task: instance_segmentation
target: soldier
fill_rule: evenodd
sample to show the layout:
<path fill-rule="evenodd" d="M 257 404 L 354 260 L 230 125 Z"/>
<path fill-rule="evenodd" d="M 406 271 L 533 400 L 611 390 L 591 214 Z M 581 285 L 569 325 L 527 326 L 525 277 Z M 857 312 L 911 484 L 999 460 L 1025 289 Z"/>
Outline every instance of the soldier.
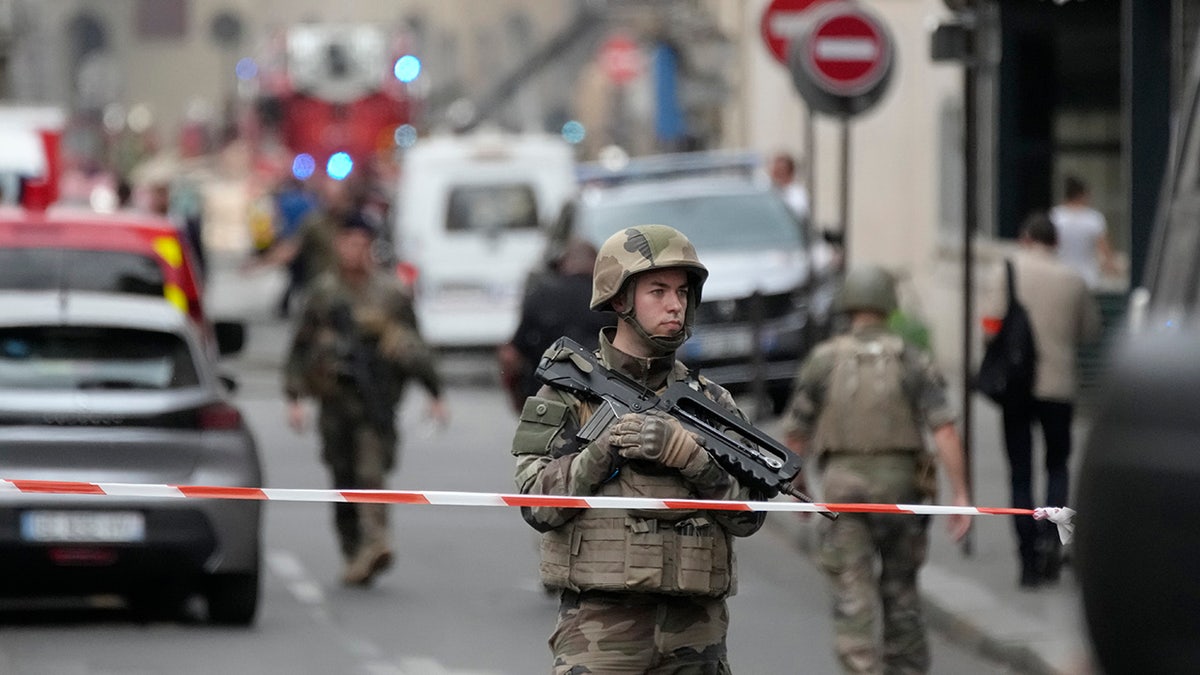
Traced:
<path fill-rule="evenodd" d="M 763 523 L 762 513 L 722 511 L 571 509 L 545 507 L 522 510 L 527 522 L 542 533 L 540 573 L 545 586 L 562 589 L 557 627 L 550 639 L 556 675 L 608 672 L 729 673 L 726 652 L 728 616 L 725 598 L 734 593 L 736 575 L 731 537 L 752 535 Z M 521 493 L 723 499 L 760 498 L 727 473 L 675 419 L 659 412 L 620 416 L 595 442 L 583 443 L 574 435 L 595 410 L 596 403 L 547 386 L 525 402 L 513 443 L 517 486 Z M 623 230 L 601 246 L 594 269 L 591 310 L 614 310 L 620 320 L 599 332 L 599 361 L 656 391 L 675 381 L 687 381 L 717 403 L 740 415 L 730 394 L 720 386 L 689 372 L 674 354 L 689 336 L 707 272 L 686 236 L 665 225 L 643 225 Z"/>
<path fill-rule="evenodd" d="M 441 398 L 441 383 L 429 349 L 420 338 L 410 296 L 396 281 L 376 269 L 370 254 L 375 231 L 364 218 L 351 214 L 343 219 L 332 240 L 337 269 L 315 280 L 298 323 L 284 371 L 289 423 L 298 432 L 305 428 L 307 413 L 300 398 L 315 397 L 319 407 L 318 424 L 322 445 L 322 458 L 331 471 L 334 489 L 381 489 L 397 455 L 396 410 L 408 378 L 416 377 L 431 395 L 430 418 L 445 423 L 447 413 Z M 335 523 L 346 564 L 343 581 L 352 585 L 368 585 L 374 576 L 391 565 L 393 555 L 389 545 L 387 514 L 384 504 L 334 504 Z"/>
<path fill-rule="evenodd" d="M 849 313 L 849 332 L 819 344 L 802 364 L 783 424 L 786 443 L 801 456 L 811 451 L 821 476 L 823 502 L 915 503 L 936 498 L 937 475 L 934 457 L 925 450 L 922 423 L 931 430 L 938 454 L 951 482 L 954 505 L 968 505 L 963 453 L 943 382 L 929 355 L 887 331 L 886 319 L 898 305 L 893 278 L 880 267 L 864 267 L 849 272 L 837 297 L 837 310 Z M 927 552 L 927 517 L 845 513 L 823 529 L 817 559 L 831 580 L 837 653 L 845 673 L 926 673 L 930 663 L 916 581 Z M 964 537 L 971 524 L 968 516 L 950 516 L 949 531 L 956 540 Z M 876 643 L 875 606 L 882 606 L 882 648 Z M 796 487 L 804 488 L 802 473 Z"/>

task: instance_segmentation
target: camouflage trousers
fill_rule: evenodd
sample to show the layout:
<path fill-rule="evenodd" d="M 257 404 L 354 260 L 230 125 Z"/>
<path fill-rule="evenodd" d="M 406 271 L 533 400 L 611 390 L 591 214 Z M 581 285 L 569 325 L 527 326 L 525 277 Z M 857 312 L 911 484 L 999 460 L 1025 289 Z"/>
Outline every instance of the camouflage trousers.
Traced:
<path fill-rule="evenodd" d="M 916 577 L 927 556 L 927 518 L 907 515 L 843 513 L 836 521 L 823 524 L 818 560 L 831 581 L 837 653 L 844 673 L 905 675 L 928 672 L 930 661 Z M 919 503 L 916 481 L 917 455 L 910 453 L 889 453 L 877 455 L 830 454 L 825 461 L 822 500 L 833 502 Z"/>
<path fill-rule="evenodd" d="M 557 626 L 549 641 L 554 658 L 553 675 L 615 674 L 696 675 L 725 675 L 731 672 L 727 662 L 726 637 L 728 626 L 728 613 L 725 600 L 716 598 L 656 596 L 644 594 L 625 594 L 563 591 Z"/>
<path fill-rule="evenodd" d="M 381 433 L 355 416 L 342 414 L 335 408 L 331 410 L 322 408 L 319 423 L 322 442 L 322 457 L 331 472 L 333 489 L 384 489 L 386 477 L 394 462 L 396 445 L 395 434 Z M 380 504 L 364 504 L 334 503 L 333 507 L 335 524 L 341 551 L 346 560 L 352 560 L 361 547 L 373 544 L 387 544 L 389 530 L 386 505 Z"/>

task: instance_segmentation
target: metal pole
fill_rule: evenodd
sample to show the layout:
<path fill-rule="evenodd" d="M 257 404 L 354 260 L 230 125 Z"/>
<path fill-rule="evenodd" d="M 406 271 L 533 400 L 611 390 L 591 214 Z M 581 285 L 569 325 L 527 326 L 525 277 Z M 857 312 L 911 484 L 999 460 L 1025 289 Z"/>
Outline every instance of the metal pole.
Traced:
<path fill-rule="evenodd" d="M 806 108 L 804 121 L 805 163 L 805 175 L 804 182 L 809 202 L 809 227 L 813 234 L 820 234 L 822 229 L 817 218 L 816 205 L 817 201 L 816 188 L 816 161 L 815 119 L 811 108 Z"/>
<path fill-rule="evenodd" d="M 973 244 L 978 224 L 977 173 L 978 152 L 976 114 L 976 62 L 975 55 L 977 22 L 971 15 L 968 34 L 968 53 L 964 62 L 963 99 L 963 156 L 964 166 L 962 271 L 963 275 L 962 360 L 962 437 L 968 498 L 974 503 L 974 487 L 972 451 L 973 417 L 972 412 L 973 389 L 974 303 L 974 257 Z M 965 558 L 973 555 L 973 533 L 969 532 L 960 545 Z"/>
<path fill-rule="evenodd" d="M 842 118 L 841 138 L 840 181 L 840 219 L 842 242 L 842 267 L 847 270 L 849 266 L 850 228 L 850 184 L 851 128 L 849 116 Z"/>

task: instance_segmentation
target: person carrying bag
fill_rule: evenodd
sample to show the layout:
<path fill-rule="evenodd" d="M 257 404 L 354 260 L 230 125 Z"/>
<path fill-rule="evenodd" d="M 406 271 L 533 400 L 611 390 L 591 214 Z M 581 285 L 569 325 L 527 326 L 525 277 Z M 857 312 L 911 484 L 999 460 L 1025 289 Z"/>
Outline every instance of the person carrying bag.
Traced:
<path fill-rule="evenodd" d="M 994 402 L 1002 406 L 1007 401 L 1026 400 L 1032 396 L 1033 386 L 1036 375 L 1037 351 L 1030 317 L 1024 306 L 1017 300 L 1013 264 L 1011 260 L 1006 260 L 1007 308 L 998 330 L 986 346 L 976 380 L 976 388 Z"/>

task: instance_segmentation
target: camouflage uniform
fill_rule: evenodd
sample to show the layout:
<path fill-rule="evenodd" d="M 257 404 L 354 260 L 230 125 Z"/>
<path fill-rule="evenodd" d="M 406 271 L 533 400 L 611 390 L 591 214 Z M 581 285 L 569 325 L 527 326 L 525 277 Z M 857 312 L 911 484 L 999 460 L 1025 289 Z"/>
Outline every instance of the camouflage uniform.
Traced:
<path fill-rule="evenodd" d="M 916 503 L 932 499 L 937 485 L 932 455 L 925 450 L 921 422 L 932 430 L 954 421 L 942 378 L 928 353 L 907 344 L 881 324 L 862 327 L 818 345 L 802 365 L 784 421 L 785 435 L 809 439 L 821 478 L 823 502 Z M 925 673 L 930 663 L 917 586 L 917 574 L 927 555 L 927 518 L 886 514 L 846 514 L 824 525 L 817 559 L 832 581 L 837 652 L 845 673 Z M 882 650 L 877 646 L 876 605 L 882 607 Z"/>
<path fill-rule="evenodd" d="M 417 378 L 436 399 L 442 386 L 430 351 L 419 336 L 411 300 L 406 290 L 383 273 L 373 272 L 362 287 L 351 287 L 335 274 L 324 274 L 315 281 L 301 314 L 285 368 L 285 394 L 292 399 L 310 395 L 318 400 L 322 458 L 331 471 L 334 489 L 381 489 L 396 460 L 398 437 L 394 421 L 386 427 L 371 423 L 362 397 L 349 366 L 352 339 L 336 331 L 333 312 L 348 306 L 360 339 L 370 353 L 375 390 L 393 416 L 409 377 Z M 386 543 L 388 530 L 386 506 L 379 504 L 357 504 L 335 503 L 335 522 L 343 554 L 350 561 L 363 546 Z"/>
<path fill-rule="evenodd" d="M 542 534 L 540 573 L 545 586 L 563 589 L 557 626 L 550 640 L 556 675 L 592 673 L 727 673 L 726 640 L 728 614 L 725 599 L 736 591 L 736 569 L 731 537 L 752 535 L 763 523 L 763 514 L 750 512 L 537 508 L 523 509 L 525 520 Z M 645 496 L 665 498 L 758 499 L 701 450 L 681 469 L 647 461 L 614 459 L 614 442 L 608 438 L 620 421 L 590 444 L 576 438 L 575 433 L 590 417 L 597 403 L 548 386 L 526 401 L 513 442 L 517 487 L 521 493 L 570 495 Z M 593 309 L 605 309 L 633 274 L 651 269 L 683 266 L 693 277 L 688 290 L 697 303 L 705 273 L 685 237 L 665 226 L 642 226 L 614 236 L 598 255 Z M 599 361 L 656 391 L 675 381 L 686 381 L 729 410 L 738 412 L 732 396 L 721 386 L 689 373 L 663 339 L 659 355 L 642 359 L 622 352 L 612 345 L 617 328 L 606 328 L 600 333 Z M 613 240 L 627 245 L 612 258 Z M 687 313 L 691 315 L 695 304 L 689 299 Z"/>

